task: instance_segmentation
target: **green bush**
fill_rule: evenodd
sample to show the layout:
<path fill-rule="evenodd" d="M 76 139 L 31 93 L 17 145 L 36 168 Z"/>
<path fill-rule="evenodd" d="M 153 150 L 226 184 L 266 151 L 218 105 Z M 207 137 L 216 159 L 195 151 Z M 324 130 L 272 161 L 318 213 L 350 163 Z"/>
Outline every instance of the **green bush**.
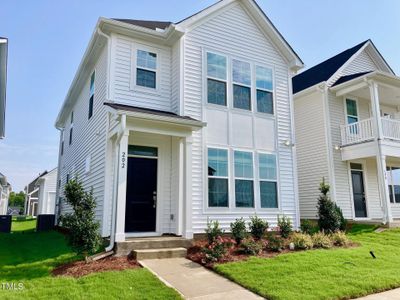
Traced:
<path fill-rule="evenodd" d="M 216 219 L 215 221 L 207 221 L 207 226 L 206 230 L 205 230 L 208 242 L 208 244 L 212 244 L 216 239 L 217 237 L 222 235 L 225 232 L 219 227 L 219 223 Z"/>
<path fill-rule="evenodd" d="M 204 257 L 203 262 L 206 263 L 213 263 L 221 261 L 226 254 L 227 252 L 227 246 L 224 239 L 220 236 L 217 236 L 214 241 L 207 246 L 202 249 L 203 252 L 205 256 Z"/>
<path fill-rule="evenodd" d="M 334 202 L 330 199 L 328 195 L 330 187 L 327 183 L 326 185 L 324 178 L 320 185 L 321 194 L 319 197 L 317 208 L 318 208 L 318 223 L 320 230 L 330 233 L 340 230 L 346 224 L 343 224 L 344 217 L 341 211 Z"/>
<path fill-rule="evenodd" d="M 96 252 L 100 246 L 102 241 L 99 231 L 99 223 L 95 219 L 95 211 L 96 203 L 92 191 L 88 192 L 84 190 L 82 183 L 77 179 L 71 179 L 65 186 L 64 190 L 65 200 L 73 209 L 73 213 L 68 213 L 60 216 L 60 221 L 63 227 L 67 228 L 69 232 L 68 236 L 70 245 L 77 253 L 87 255 Z"/>
<path fill-rule="evenodd" d="M 239 218 L 241 219 L 236 219 L 234 222 L 230 224 L 231 232 L 232 236 L 238 245 L 240 245 L 242 240 L 246 238 L 248 234 L 247 232 L 246 225 L 246 224 L 243 218 Z"/>
<path fill-rule="evenodd" d="M 245 254 L 250 255 L 259 255 L 264 247 L 264 245 L 262 241 L 260 240 L 255 240 L 252 238 L 248 238 L 243 240 L 240 246 L 240 251 Z"/>
<path fill-rule="evenodd" d="M 332 247 L 332 242 L 329 235 L 327 235 L 323 232 L 316 232 L 312 237 L 313 248 L 323 248 L 327 249 Z"/>
<path fill-rule="evenodd" d="M 300 229 L 302 233 L 310 234 L 310 235 L 319 231 L 318 227 L 317 226 L 314 222 L 310 220 L 304 219 L 305 220 L 301 220 Z"/>
<path fill-rule="evenodd" d="M 311 249 L 313 246 L 313 244 L 311 236 L 307 234 L 299 233 L 294 233 L 293 235 L 292 233 L 290 240 L 294 245 L 295 249 L 300 250 Z"/>
<path fill-rule="evenodd" d="M 279 217 L 279 214 L 278 216 L 278 225 L 280 233 L 283 238 L 288 238 L 291 233 L 293 232 L 292 225 L 290 218 L 285 216 Z"/>
<path fill-rule="evenodd" d="M 280 252 L 284 247 L 284 240 L 275 234 L 273 233 L 269 233 L 268 236 L 267 240 L 267 244 L 266 248 L 271 251 L 278 252 Z"/>
<path fill-rule="evenodd" d="M 346 235 L 345 232 L 341 231 L 338 231 L 331 234 L 331 239 L 334 245 L 339 246 L 348 246 L 350 243 L 350 241 Z"/>
<path fill-rule="evenodd" d="M 344 218 L 343 213 L 340 207 L 335 203 L 335 208 L 336 212 L 339 216 L 340 220 L 340 225 L 339 230 L 342 231 L 346 231 L 347 227 L 347 220 Z"/>
<path fill-rule="evenodd" d="M 254 239 L 258 240 L 262 238 L 264 236 L 265 232 L 268 228 L 268 222 L 263 220 L 257 216 L 256 215 L 250 218 L 249 226 L 251 234 L 252 235 Z"/>

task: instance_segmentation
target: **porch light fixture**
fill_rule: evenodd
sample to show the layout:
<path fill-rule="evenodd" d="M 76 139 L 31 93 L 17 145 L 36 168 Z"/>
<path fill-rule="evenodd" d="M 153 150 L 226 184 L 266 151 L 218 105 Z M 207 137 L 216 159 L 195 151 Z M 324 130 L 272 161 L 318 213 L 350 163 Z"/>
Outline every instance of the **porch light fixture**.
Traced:
<path fill-rule="evenodd" d="M 283 144 L 288 147 L 290 146 L 294 146 L 294 144 L 292 144 L 290 140 L 285 140 Z"/>
<path fill-rule="evenodd" d="M 335 144 L 337 145 L 334 145 L 334 150 L 339 151 L 341 149 L 339 145 Z"/>

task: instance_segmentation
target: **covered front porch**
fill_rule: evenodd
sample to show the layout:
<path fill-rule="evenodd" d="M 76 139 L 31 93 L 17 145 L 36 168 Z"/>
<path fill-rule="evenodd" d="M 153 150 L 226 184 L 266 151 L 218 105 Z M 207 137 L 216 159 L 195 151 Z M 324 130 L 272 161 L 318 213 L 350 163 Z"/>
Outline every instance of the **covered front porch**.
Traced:
<path fill-rule="evenodd" d="M 116 124 L 110 128 L 110 146 L 113 150 L 114 156 L 112 197 L 115 201 L 112 215 L 111 234 L 115 234 L 115 241 L 120 242 L 136 237 L 153 237 L 165 235 L 181 236 L 185 238 L 192 238 L 192 181 L 192 138 L 193 132 L 201 129 L 205 124 L 192 118 L 179 116 L 171 113 L 151 110 L 116 104 L 110 104 Z"/>

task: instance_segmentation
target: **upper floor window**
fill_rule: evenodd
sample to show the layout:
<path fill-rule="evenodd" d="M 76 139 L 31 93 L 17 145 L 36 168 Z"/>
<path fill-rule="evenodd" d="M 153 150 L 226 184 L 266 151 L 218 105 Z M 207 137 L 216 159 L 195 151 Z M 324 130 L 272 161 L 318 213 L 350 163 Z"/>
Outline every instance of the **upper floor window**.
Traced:
<path fill-rule="evenodd" d="M 228 207 L 228 151 L 225 149 L 219 149 L 209 148 L 208 151 L 208 207 Z"/>
<path fill-rule="evenodd" d="M 158 54 L 142 50 L 137 50 L 137 58 L 136 81 L 136 85 L 151 88 L 156 88 L 156 83 L 157 61 L 157 55 Z"/>
<path fill-rule="evenodd" d="M 72 110 L 71 115 L 71 122 L 69 136 L 69 145 L 73 144 L 72 143 L 73 133 L 73 123 L 74 113 Z"/>
<path fill-rule="evenodd" d="M 270 114 L 274 114 L 273 94 L 272 71 L 271 69 L 259 66 L 256 66 L 256 90 L 257 110 L 258 112 Z"/>
<path fill-rule="evenodd" d="M 70 118 L 70 124 L 73 124 L 74 120 L 74 113 L 72 110 Z"/>
<path fill-rule="evenodd" d="M 350 99 L 346 99 L 346 105 L 347 119 L 347 123 L 350 124 L 358 122 L 358 116 L 357 101 L 355 100 Z"/>
<path fill-rule="evenodd" d="M 208 103 L 226 106 L 227 104 L 227 94 L 226 90 L 227 72 L 227 60 L 225 56 L 220 55 L 208 52 L 207 55 L 207 99 Z"/>
<path fill-rule="evenodd" d="M 235 197 L 236 207 L 254 207 L 254 195 L 253 172 L 253 154 L 250 152 L 238 151 L 234 151 L 234 160 L 235 182 Z"/>
<path fill-rule="evenodd" d="M 89 106 L 88 119 L 90 119 L 92 117 L 93 113 L 93 104 L 94 100 L 95 86 L 95 71 L 94 71 L 91 76 L 90 81 L 89 99 Z"/>
<path fill-rule="evenodd" d="M 60 149 L 61 147 L 60 151 L 61 157 L 64 153 L 64 130 L 62 130 L 61 133 L 61 142 Z"/>
<path fill-rule="evenodd" d="M 244 62 L 238 60 L 232 59 L 232 71 L 233 93 L 233 106 L 240 109 L 251 110 L 251 70 L 250 63 Z"/>
<path fill-rule="evenodd" d="M 260 192 L 261 208 L 278 208 L 277 182 L 277 177 L 276 156 L 273 154 L 263 154 L 259 153 L 259 178 Z"/>

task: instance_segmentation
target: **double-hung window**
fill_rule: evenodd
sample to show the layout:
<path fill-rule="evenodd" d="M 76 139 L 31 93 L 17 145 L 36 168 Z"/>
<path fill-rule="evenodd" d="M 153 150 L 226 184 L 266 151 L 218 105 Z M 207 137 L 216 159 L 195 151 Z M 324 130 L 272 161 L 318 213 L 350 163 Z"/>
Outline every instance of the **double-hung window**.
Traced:
<path fill-rule="evenodd" d="M 60 149 L 61 147 L 60 151 L 61 157 L 64 153 L 64 130 L 62 130 L 61 133 L 61 142 Z"/>
<path fill-rule="evenodd" d="M 350 99 L 346 99 L 346 103 L 347 119 L 347 123 L 350 124 L 358 122 L 358 117 L 357 102 L 354 100 Z"/>
<path fill-rule="evenodd" d="M 272 154 L 264 154 L 258 153 L 259 167 L 259 176 L 260 196 L 261 208 L 278 208 L 277 178 L 277 172 L 276 155 Z"/>
<path fill-rule="evenodd" d="M 71 114 L 70 123 L 69 141 L 69 145 L 73 144 L 72 143 L 73 135 L 73 127 L 74 117 L 74 113 L 72 110 Z"/>
<path fill-rule="evenodd" d="M 226 106 L 227 104 L 227 82 L 227 58 L 224 56 L 208 52 L 207 53 L 207 102 L 213 104 L 221 105 Z"/>
<path fill-rule="evenodd" d="M 259 66 L 256 66 L 256 92 L 257 108 L 257 112 L 270 114 L 274 114 L 273 90 L 272 70 L 271 69 Z"/>
<path fill-rule="evenodd" d="M 136 81 L 136 85 L 155 89 L 156 87 L 157 60 L 157 55 L 158 54 L 142 50 L 137 50 L 137 58 Z"/>
<path fill-rule="evenodd" d="M 251 70 L 250 63 L 237 60 L 233 59 L 232 62 L 232 72 L 233 94 L 233 106 L 240 109 L 251 110 Z"/>
<path fill-rule="evenodd" d="M 90 79 L 90 83 L 89 98 L 89 104 L 88 119 L 90 119 L 92 117 L 93 113 L 94 95 L 95 91 L 95 71 L 93 71 L 93 72 Z"/>
<path fill-rule="evenodd" d="M 389 167 L 387 168 L 388 180 L 389 188 L 390 202 L 393 203 L 400 203 L 400 168 L 393 167 Z"/>
<path fill-rule="evenodd" d="M 224 149 L 220 149 L 208 148 L 208 190 L 209 188 L 208 197 L 208 207 L 228 207 L 228 151 Z"/>
<path fill-rule="evenodd" d="M 235 199 L 236 207 L 254 207 L 254 191 L 253 168 L 253 154 L 250 152 L 238 151 L 234 151 L 234 162 L 235 184 Z"/>

